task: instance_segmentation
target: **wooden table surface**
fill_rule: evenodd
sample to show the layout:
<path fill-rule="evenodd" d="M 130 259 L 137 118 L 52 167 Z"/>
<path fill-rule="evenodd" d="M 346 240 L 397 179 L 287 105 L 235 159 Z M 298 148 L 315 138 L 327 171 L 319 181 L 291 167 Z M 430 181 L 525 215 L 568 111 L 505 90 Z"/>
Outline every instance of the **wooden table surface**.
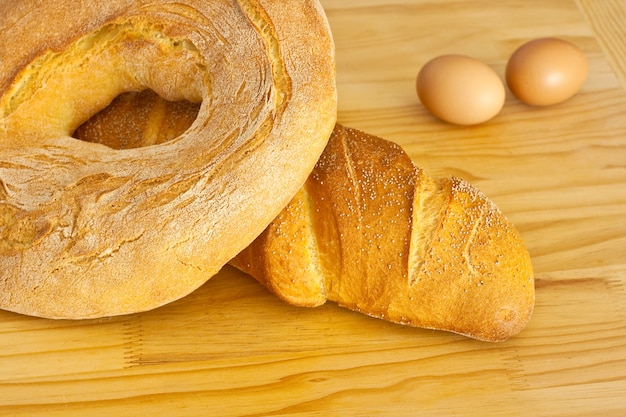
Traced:
<path fill-rule="evenodd" d="M 336 39 L 340 122 L 387 138 L 404 146 L 416 163 L 434 176 L 456 175 L 469 180 L 495 201 L 521 232 L 534 261 L 537 296 L 534 317 L 518 337 L 501 344 L 479 342 L 451 334 L 404 327 L 369 318 L 329 304 L 316 309 L 296 308 L 282 303 L 252 279 L 228 267 L 193 294 L 161 309 L 131 316 L 77 322 L 49 321 L 0 311 L 0 415 L 21 416 L 423 416 L 626 416 L 626 1 L 608 0 L 456 0 L 323 0 Z M 590 62 L 589 78 L 579 94 L 564 104 L 549 108 L 528 108 L 509 95 L 501 115 L 481 126 L 460 127 L 444 124 L 427 114 L 415 96 L 414 81 L 419 68 L 432 57 L 451 52 L 467 54 L 484 61 L 502 76 L 507 58 L 523 42 L 543 35 L 569 39 L 582 48 Z"/>

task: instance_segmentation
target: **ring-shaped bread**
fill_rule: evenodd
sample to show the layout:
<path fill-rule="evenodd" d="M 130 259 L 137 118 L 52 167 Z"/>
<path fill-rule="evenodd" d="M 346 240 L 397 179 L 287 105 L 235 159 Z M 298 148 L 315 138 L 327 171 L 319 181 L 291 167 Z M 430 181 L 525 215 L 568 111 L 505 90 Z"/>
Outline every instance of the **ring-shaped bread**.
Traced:
<path fill-rule="evenodd" d="M 0 308 L 31 315 L 55 318 L 90 318 L 149 310 L 187 295 L 211 277 L 266 227 L 300 188 L 324 148 L 336 118 L 334 47 L 325 14 L 316 0 L 188 0 L 173 2 L 155 0 L 55 1 L 18 0 L 0 3 L 0 188 Z M 71 137 L 75 129 L 123 92 L 151 89 L 168 101 L 185 100 L 201 104 L 197 119 L 184 134 L 166 143 L 133 149 L 114 149 L 104 145 L 84 142 Z"/>

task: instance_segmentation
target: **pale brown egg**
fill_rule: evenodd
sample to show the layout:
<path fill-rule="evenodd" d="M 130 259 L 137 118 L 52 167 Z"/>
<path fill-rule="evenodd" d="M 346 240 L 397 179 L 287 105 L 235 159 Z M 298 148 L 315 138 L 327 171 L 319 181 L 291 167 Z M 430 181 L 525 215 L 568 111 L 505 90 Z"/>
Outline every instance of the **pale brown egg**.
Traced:
<path fill-rule="evenodd" d="M 588 62 L 584 54 L 578 47 L 567 41 L 555 38 L 540 38 L 524 44 L 514 52 L 507 63 L 506 72 L 506 81 L 510 90 L 518 99 L 527 104 L 537 106 L 547 106 L 562 103 L 576 94 L 585 82 L 588 74 Z"/>
<path fill-rule="evenodd" d="M 424 107 L 437 118 L 450 123 L 460 125 L 473 125 L 482 123 L 489 120 L 499 113 L 505 102 L 505 86 L 494 70 L 484 63 L 474 58 L 462 55 L 443 55 L 430 60 L 419 72 L 416 84 L 417 94 Z"/>

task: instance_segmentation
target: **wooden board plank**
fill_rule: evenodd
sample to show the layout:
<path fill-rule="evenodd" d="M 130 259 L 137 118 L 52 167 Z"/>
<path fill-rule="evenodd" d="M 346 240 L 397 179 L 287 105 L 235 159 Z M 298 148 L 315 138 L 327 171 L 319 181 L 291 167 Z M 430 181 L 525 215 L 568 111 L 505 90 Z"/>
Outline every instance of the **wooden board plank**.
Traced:
<path fill-rule="evenodd" d="M 520 230 L 532 255 L 537 277 L 537 306 L 528 328 L 516 338 L 501 344 L 482 343 L 455 335 L 399 326 L 362 316 L 330 304 L 314 309 L 296 308 L 282 303 L 250 278 L 228 267 L 192 295 L 155 311 L 130 316 L 78 322 L 40 320 L 0 311 L 0 416 L 125 415 L 179 416 L 196 415 L 235 416 L 404 416 L 427 415 L 554 416 L 623 415 L 626 410 L 626 151 L 626 53 L 623 19 L 626 3 L 622 1 L 568 0 L 487 1 L 419 0 L 323 0 L 337 45 L 340 122 L 400 143 L 417 163 L 434 176 L 455 175 L 470 180 L 496 202 Z M 419 104 L 413 86 L 419 68 L 432 57 L 449 52 L 466 53 L 486 62 L 502 76 L 508 55 L 524 41 L 540 36 L 559 36 L 576 42 L 590 60 L 590 75 L 580 94 L 562 105 L 541 109 L 525 106 L 509 95 L 502 113 L 486 125 L 470 127 L 454 127 L 433 119 Z"/>

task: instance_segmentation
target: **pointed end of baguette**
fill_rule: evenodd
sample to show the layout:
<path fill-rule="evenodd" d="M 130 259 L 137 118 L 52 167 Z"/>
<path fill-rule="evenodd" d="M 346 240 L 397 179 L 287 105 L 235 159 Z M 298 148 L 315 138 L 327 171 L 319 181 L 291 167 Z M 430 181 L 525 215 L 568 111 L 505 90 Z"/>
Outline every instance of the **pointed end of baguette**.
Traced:
<path fill-rule="evenodd" d="M 446 195 L 446 200 L 436 222 L 428 218 L 428 213 L 420 212 L 427 226 L 422 226 L 414 234 L 419 245 L 429 248 L 421 252 L 413 250 L 414 259 L 409 272 L 410 282 L 409 299 L 418 300 L 413 307 L 406 305 L 401 308 L 412 310 L 414 316 L 411 321 L 417 326 L 459 333 L 476 339 L 490 341 L 503 341 L 519 333 L 526 325 L 532 314 L 535 299 L 533 270 L 530 257 L 518 232 L 494 204 L 479 191 L 465 181 L 453 178 L 445 181 L 430 194 L 430 206 L 437 206 L 442 200 L 442 195 Z"/>

